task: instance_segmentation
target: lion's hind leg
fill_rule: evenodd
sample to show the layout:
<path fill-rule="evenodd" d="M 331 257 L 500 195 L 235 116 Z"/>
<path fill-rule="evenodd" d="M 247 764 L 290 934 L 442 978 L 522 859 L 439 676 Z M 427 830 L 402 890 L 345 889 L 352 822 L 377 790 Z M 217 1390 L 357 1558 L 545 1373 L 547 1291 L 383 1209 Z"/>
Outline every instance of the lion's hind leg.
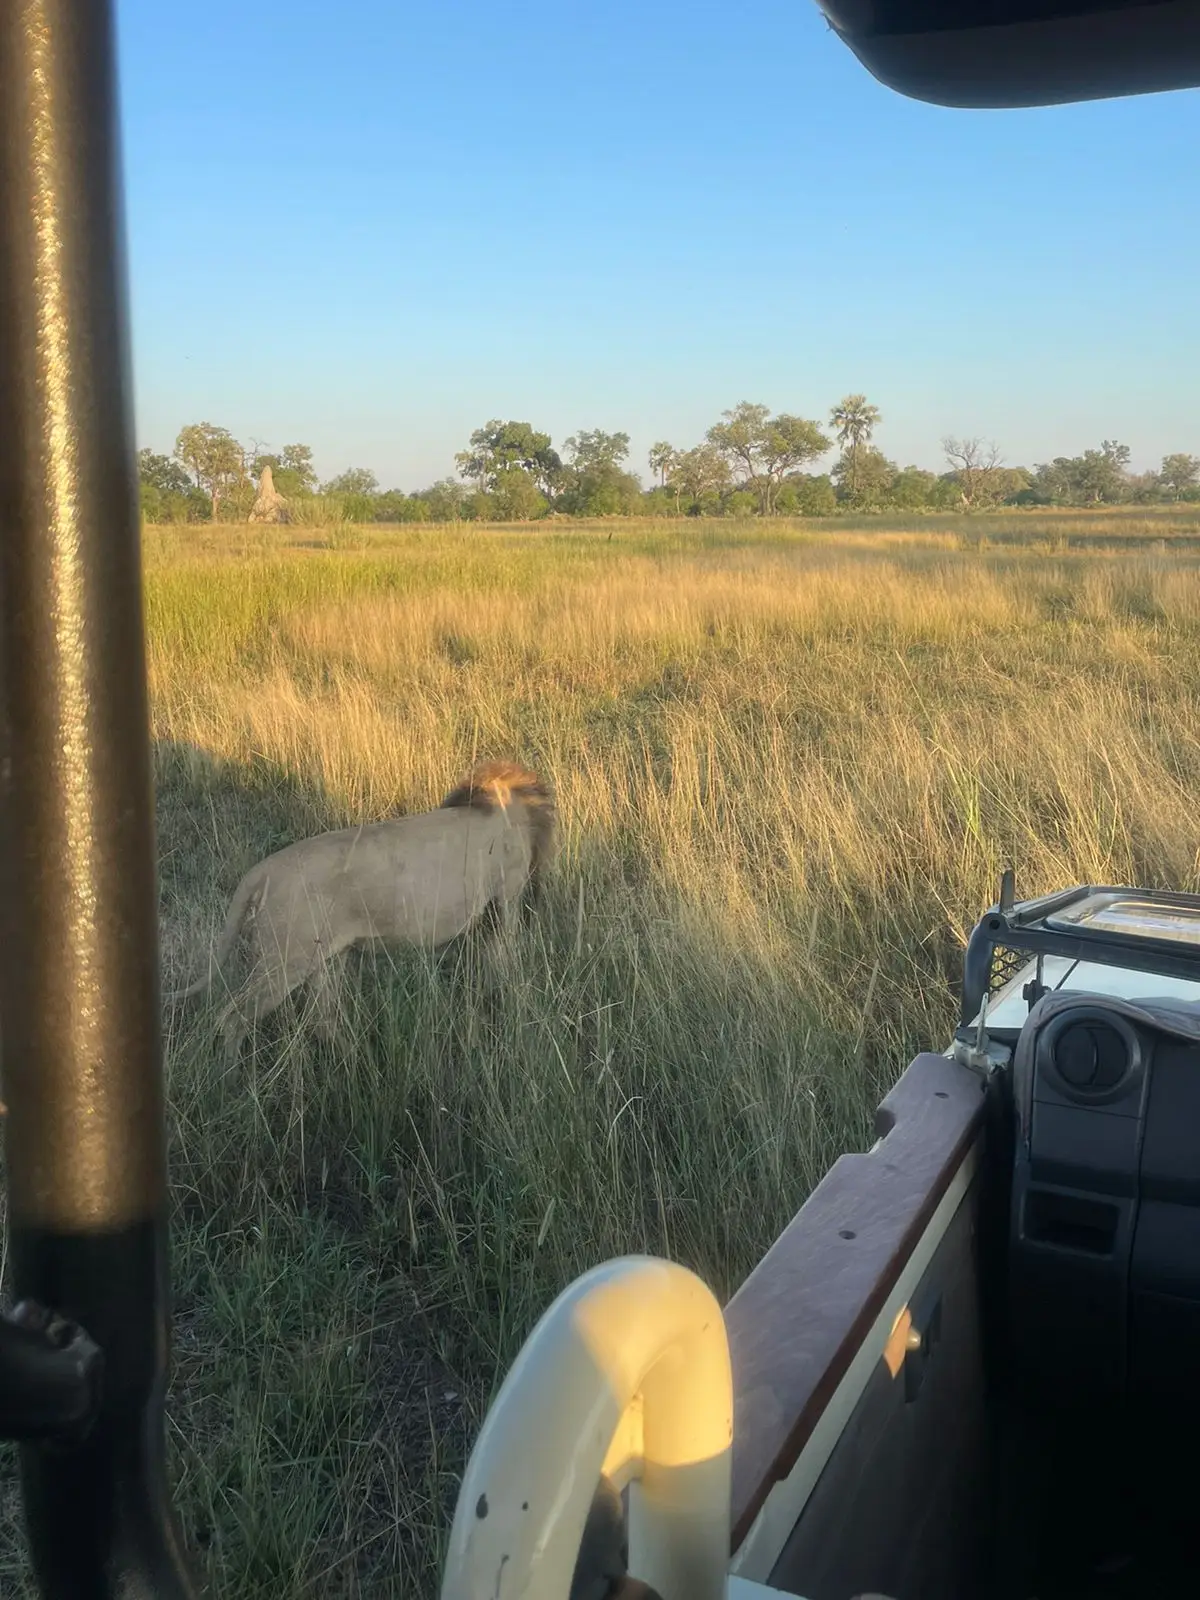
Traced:
<path fill-rule="evenodd" d="M 341 1031 L 344 1016 L 340 1001 L 342 991 L 341 982 L 345 968 L 345 951 L 319 957 L 310 979 L 314 1011 L 313 1022 L 314 1031 L 319 1038 L 328 1043 L 334 1042 Z"/>
<path fill-rule="evenodd" d="M 221 1028 L 227 1065 L 232 1066 L 236 1061 L 245 1037 L 253 1027 L 277 1010 L 290 993 L 315 975 L 320 965 L 319 952 L 306 950 L 275 960 L 260 958 L 241 992 L 227 1007 L 223 1015 Z"/>

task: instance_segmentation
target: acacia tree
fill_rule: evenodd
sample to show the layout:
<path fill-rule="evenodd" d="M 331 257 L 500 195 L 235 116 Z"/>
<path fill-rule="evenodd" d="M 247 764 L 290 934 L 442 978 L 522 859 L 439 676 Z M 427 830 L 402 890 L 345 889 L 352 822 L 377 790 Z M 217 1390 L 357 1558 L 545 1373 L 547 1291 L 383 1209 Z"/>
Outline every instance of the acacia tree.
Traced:
<path fill-rule="evenodd" d="M 778 485 L 787 473 L 797 470 L 828 451 L 832 444 L 815 422 L 784 413 L 772 417 L 765 405 L 744 402 L 722 414 L 726 420 L 711 427 L 706 434 L 707 442 L 721 453 L 735 472 L 741 472 L 744 486 L 758 496 L 760 513 L 771 514 Z"/>
<path fill-rule="evenodd" d="M 831 421 L 846 464 L 841 476 L 851 503 L 857 503 L 860 497 L 861 460 L 864 449 L 870 442 L 875 428 L 882 419 L 878 408 L 868 402 L 863 394 L 852 394 L 843 397 L 831 410 Z"/>
<path fill-rule="evenodd" d="M 178 435 L 175 446 L 175 456 L 192 475 L 197 485 L 210 497 L 212 521 L 217 522 L 221 498 L 247 481 L 245 453 L 242 447 L 227 429 L 205 422 L 185 426 Z"/>

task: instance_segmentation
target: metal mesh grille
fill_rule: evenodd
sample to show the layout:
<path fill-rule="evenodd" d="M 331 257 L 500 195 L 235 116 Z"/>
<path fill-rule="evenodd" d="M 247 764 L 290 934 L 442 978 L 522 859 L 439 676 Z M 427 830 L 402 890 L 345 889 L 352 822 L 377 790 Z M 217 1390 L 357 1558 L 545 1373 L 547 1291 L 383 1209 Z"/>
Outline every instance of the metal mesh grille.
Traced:
<path fill-rule="evenodd" d="M 992 953 L 988 984 L 988 995 L 994 994 L 1015 976 L 1029 959 L 1028 953 L 999 946 L 994 946 Z"/>

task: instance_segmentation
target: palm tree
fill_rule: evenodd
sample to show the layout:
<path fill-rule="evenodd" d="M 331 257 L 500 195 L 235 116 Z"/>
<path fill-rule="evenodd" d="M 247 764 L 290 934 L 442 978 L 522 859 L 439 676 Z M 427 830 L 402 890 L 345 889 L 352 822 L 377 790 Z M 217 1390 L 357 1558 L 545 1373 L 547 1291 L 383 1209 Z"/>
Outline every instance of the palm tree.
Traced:
<path fill-rule="evenodd" d="M 653 444 L 649 453 L 649 464 L 652 471 L 660 477 L 660 486 L 665 486 L 669 474 L 678 460 L 679 454 L 666 440 Z"/>
<path fill-rule="evenodd" d="M 868 402 L 863 394 L 851 394 L 842 398 L 831 411 L 831 422 L 848 463 L 848 485 L 852 500 L 857 497 L 859 451 L 869 443 L 875 428 L 882 419 L 878 408 Z"/>

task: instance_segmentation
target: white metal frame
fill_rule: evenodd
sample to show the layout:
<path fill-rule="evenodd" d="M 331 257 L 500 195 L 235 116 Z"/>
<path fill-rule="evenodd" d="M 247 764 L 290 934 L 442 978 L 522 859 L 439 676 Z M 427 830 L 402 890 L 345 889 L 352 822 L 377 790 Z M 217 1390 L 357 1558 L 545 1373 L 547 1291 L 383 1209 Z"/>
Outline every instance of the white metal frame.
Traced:
<path fill-rule="evenodd" d="M 441 1590 L 442 1600 L 567 1600 L 589 1508 L 603 1471 L 619 1487 L 630 1484 L 629 1561 L 631 1572 L 668 1600 L 727 1600 L 730 1514 L 733 1387 L 723 1309 L 701 1278 L 679 1265 L 648 1257 L 625 1257 L 586 1272 L 562 1293 L 540 1320 L 505 1379 L 472 1452 L 456 1506 Z"/>

